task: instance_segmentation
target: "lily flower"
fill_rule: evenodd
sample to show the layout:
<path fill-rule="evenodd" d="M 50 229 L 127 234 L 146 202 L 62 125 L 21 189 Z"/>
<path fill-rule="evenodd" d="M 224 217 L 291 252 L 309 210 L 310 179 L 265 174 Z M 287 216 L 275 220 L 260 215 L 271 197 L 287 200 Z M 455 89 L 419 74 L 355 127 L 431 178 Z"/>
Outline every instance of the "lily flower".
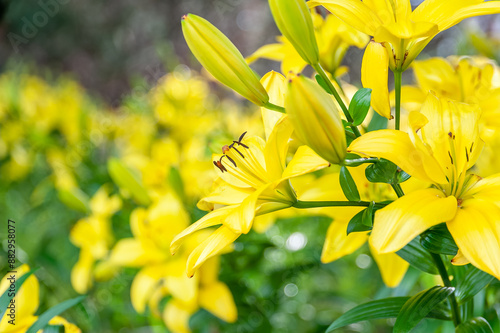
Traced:
<path fill-rule="evenodd" d="M 377 112 L 383 116 L 390 118 L 390 108 L 387 90 L 382 88 L 376 88 L 388 85 L 387 66 L 394 72 L 404 72 L 412 62 L 430 41 L 440 32 L 452 27 L 467 18 L 476 16 L 500 13 L 500 3 L 493 1 L 484 2 L 483 0 L 460 1 L 450 0 L 425 0 L 416 9 L 412 11 L 410 0 L 368 1 L 346 0 L 312 0 L 308 2 L 309 7 L 323 6 L 340 19 L 354 28 L 374 38 L 365 52 L 362 71 L 373 74 L 364 76 L 370 80 L 363 80 L 363 86 L 372 89 L 372 101 L 379 101 L 372 105 Z M 374 46 L 376 42 L 379 46 Z"/>
<path fill-rule="evenodd" d="M 187 261 L 187 276 L 192 276 L 199 267 L 208 259 L 212 257 L 234 242 L 242 234 L 247 234 L 251 229 L 255 216 L 291 207 L 297 202 L 296 194 L 289 181 L 290 178 L 314 171 L 330 165 L 318 156 L 307 146 L 300 147 L 287 167 L 286 162 L 289 138 L 294 130 L 286 116 L 277 122 L 267 142 L 258 137 L 242 135 L 237 141 L 223 147 L 223 154 L 217 154 L 213 156 L 213 162 L 220 178 L 215 182 L 213 192 L 199 202 L 199 207 L 206 210 L 211 209 L 216 205 L 224 206 L 214 210 L 209 213 L 175 237 L 170 246 L 172 254 L 176 253 L 185 237 L 198 230 L 218 225 L 222 225 L 216 230 L 192 252 Z"/>
<path fill-rule="evenodd" d="M 10 318 L 6 312 L 0 321 L 0 332 L 7 333 L 23 333 L 36 322 L 38 318 L 35 314 L 38 309 L 40 301 L 39 290 L 40 288 L 38 279 L 32 273 L 16 292 L 13 300 L 16 306 L 15 309 L 16 313 L 15 324 L 9 323 Z M 6 290 L 10 288 L 11 282 L 8 278 L 13 275 L 16 281 L 31 270 L 26 263 L 15 269 L 13 274 L 11 271 L 0 280 L 0 294 L 3 294 Z M 81 330 L 75 325 L 69 322 L 65 319 L 59 316 L 55 316 L 49 321 L 49 325 L 54 326 L 64 326 L 64 332 L 71 333 L 81 333 Z M 46 330 L 37 331 L 42 333 Z"/>
<path fill-rule="evenodd" d="M 483 179 L 467 172 L 475 163 L 483 147 L 483 143 L 479 135 L 479 122 L 480 112 L 479 107 L 445 99 L 439 99 L 430 92 L 420 112 L 411 112 L 409 116 L 411 133 L 394 130 L 381 130 L 368 133 L 352 142 L 348 151 L 367 156 L 374 156 L 387 159 L 398 165 L 406 172 L 415 178 L 432 183 L 431 187 L 409 193 L 376 212 L 370 243 L 377 253 L 387 253 L 396 252 L 425 230 L 440 223 L 445 222 L 463 256 L 476 267 L 498 278 L 500 277 L 500 230 L 498 226 L 498 217 L 500 213 L 500 175 L 494 175 Z"/>

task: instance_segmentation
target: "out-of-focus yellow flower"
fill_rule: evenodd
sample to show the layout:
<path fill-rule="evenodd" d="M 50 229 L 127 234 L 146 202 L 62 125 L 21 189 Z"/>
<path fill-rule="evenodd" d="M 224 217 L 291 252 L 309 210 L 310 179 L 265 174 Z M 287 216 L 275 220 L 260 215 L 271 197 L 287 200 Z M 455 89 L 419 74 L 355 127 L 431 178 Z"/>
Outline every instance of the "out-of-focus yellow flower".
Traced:
<path fill-rule="evenodd" d="M 195 56 L 200 62 L 217 80 L 231 88 L 246 98 L 259 106 L 263 106 L 267 104 L 269 100 L 267 93 L 260 82 L 258 77 L 247 64 L 239 51 L 224 34 L 206 20 L 198 16 L 191 14 L 183 16 L 182 23 L 182 28 L 184 36 L 189 47 Z"/>
<path fill-rule="evenodd" d="M 27 278 L 15 295 L 13 299 L 16 305 L 15 312 L 15 325 L 14 325 L 8 321 L 12 319 L 6 313 L 0 321 L 0 332 L 7 333 L 24 333 L 38 318 L 35 314 L 39 306 L 39 283 L 35 275 L 33 274 Z M 3 277 L 0 283 L 0 294 L 2 294 L 10 287 L 11 281 L 6 278 L 14 276 L 16 281 L 31 270 L 28 265 L 25 264 L 15 269 L 16 273 L 9 273 Z M 61 317 L 57 316 L 48 321 L 50 325 L 59 326 L 64 326 L 64 332 L 71 333 L 80 333 L 81 331 L 78 327 Z"/>
<path fill-rule="evenodd" d="M 340 116 L 340 112 L 332 99 L 321 87 L 302 75 L 289 79 L 288 90 L 286 97 L 285 106 L 289 118 L 294 127 L 297 138 L 315 151 L 320 156 L 331 163 L 336 164 L 342 163 L 346 154 L 346 141 L 344 128 Z"/>
<path fill-rule="evenodd" d="M 319 61 L 323 68 L 333 75 L 339 75 L 336 70 L 340 69 L 341 62 L 347 50 L 351 46 L 355 46 L 359 48 L 364 48 L 369 40 L 368 36 L 346 24 L 333 15 L 329 15 L 325 18 L 315 12 L 311 12 L 313 20 L 315 35 L 318 41 L 319 53 Z M 256 50 L 253 54 L 245 58 L 249 64 L 260 58 L 264 58 L 281 62 L 281 70 L 284 75 L 291 71 L 297 73 L 301 72 L 307 63 L 284 36 L 277 36 L 278 43 L 265 45 Z"/>
<path fill-rule="evenodd" d="M 352 142 L 349 151 L 365 155 L 381 157 L 390 160 L 414 177 L 432 183 L 433 187 L 409 193 L 376 212 L 370 243 L 377 253 L 388 253 L 397 251 L 426 229 L 445 221 L 447 226 L 462 254 L 476 267 L 496 277 L 500 277 L 500 231 L 495 222 L 500 214 L 500 176 L 494 175 L 483 179 L 467 172 L 475 163 L 483 147 L 483 143 L 479 136 L 479 124 L 480 110 L 476 107 L 445 99 L 440 99 L 433 95 L 429 94 L 420 112 L 411 112 L 409 119 L 411 131 L 409 135 L 401 131 L 385 130 L 370 132 Z"/>
<path fill-rule="evenodd" d="M 241 235 L 249 232 L 255 216 L 287 208 L 295 204 L 297 199 L 288 179 L 297 176 L 326 167 L 328 163 L 316 155 L 308 148 L 304 146 L 299 149 L 290 163 L 286 167 L 286 159 L 288 147 L 288 142 L 293 130 L 287 118 L 283 118 L 276 125 L 267 143 L 258 137 L 250 137 L 243 135 L 228 146 L 223 146 L 223 154 L 213 156 L 214 164 L 221 177 L 215 181 L 213 192 L 199 202 L 199 208 L 210 211 L 216 204 L 225 206 L 211 212 L 176 236 L 171 245 L 171 252 L 176 253 L 185 237 L 198 230 L 217 225 L 222 224 L 219 228 L 190 254 L 187 264 L 187 270 L 188 276 L 192 276 L 197 269 L 207 260 L 217 254 Z"/>
<path fill-rule="evenodd" d="M 372 105 L 377 112 L 384 116 L 390 115 L 388 92 L 381 86 L 387 86 L 388 78 L 385 74 L 388 66 L 393 72 L 406 70 L 416 57 L 432 39 L 435 35 L 457 24 L 467 17 L 500 13 L 500 4 L 496 1 L 485 2 L 481 0 L 467 1 L 447 1 L 425 0 L 412 12 L 410 0 L 371 1 L 315 0 L 308 1 L 310 8 L 322 5 L 334 15 L 356 29 L 373 37 L 372 47 L 367 49 L 363 61 L 364 71 L 380 76 L 377 80 L 363 80 L 363 86 L 372 89 L 372 100 L 381 102 Z M 373 43 L 378 43 L 378 48 Z"/>
<path fill-rule="evenodd" d="M 168 251 L 169 244 L 175 235 L 188 225 L 189 217 L 178 198 L 169 192 L 147 209 L 141 208 L 134 210 L 130 218 L 130 224 L 134 238 L 126 238 L 118 241 L 111 252 L 109 264 L 123 267 L 141 267 L 134 279 L 131 289 L 131 296 L 132 304 L 137 312 L 144 313 L 147 305 L 155 315 L 159 316 L 159 301 L 166 296 L 172 296 L 163 311 L 162 316 L 167 327 L 175 333 L 190 332 L 188 323 L 190 316 L 201 307 L 212 313 L 219 318 L 229 322 L 234 322 L 237 316 L 236 307 L 230 291 L 225 284 L 221 283 L 217 278 L 219 267 L 218 258 L 211 259 L 195 278 L 189 279 L 185 273 L 185 262 L 188 252 L 183 252 L 177 257 L 172 257 Z M 187 247 L 192 250 L 196 244 L 207 237 L 207 232 L 202 232 L 194 235 L 187 241 Z"/>
<path fill-rule="evenodd" d="M 91 215 L 78 221 L 72 229 L 70 233 L 70 239 L 73 244 L 80 248 L 79 260 L 74 266 L 71 273 L 71 281 L 74 289 L 79 293 L 85 293 L 92 285 L 95 266 L 95 261 L 104 259 L 107 256 L 113 240 L 113 234 L 111 228 L 110 217 L 121 208 L 121 199 L 115 195 L 110 197 L 108 188 L 105 184 L 96 193 L 90 201 L 90 205 Z"/>

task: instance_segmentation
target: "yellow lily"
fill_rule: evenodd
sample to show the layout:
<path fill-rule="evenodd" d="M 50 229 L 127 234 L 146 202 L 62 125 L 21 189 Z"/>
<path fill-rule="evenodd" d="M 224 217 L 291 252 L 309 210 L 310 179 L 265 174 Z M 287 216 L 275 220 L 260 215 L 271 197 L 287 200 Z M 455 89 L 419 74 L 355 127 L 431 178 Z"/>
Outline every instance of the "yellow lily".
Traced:
<path fill-rule="evenodd" d="M 333 75 L 340 73 L 336 73 L 347 50 L 351 46 L 355 46 L 359 48 L 364 48 L 369 40 L 368 36 L 346 24 L 333 15 L 328 15 L 325 19 L 319 14 L 313 11 L 311 13 L 313 20 L 315 35 L 318 41 L 319 53 L 319 61 L 323 68 Z M 285 74 L 290 72 L 299 73 L 303 70 L 307 63 L 299 54 L 288 40 L 283 36 L 277 36 L 277 43 L 265 45 L 256 50 L 256 51 L 245 59 L 250 64 L 258 59 L 263 58 L 281 62 L 281 72 Z"/>
<path fill-rule="evenodd" d="M 363 86 L 372 89 L 372 105 L 377 112 L 383 116 L 390 118 L 390 110 L 388 94 L 385 88 L 388 82 L 387 71 L 387 66 L 394 72 L 401 72 L 407 69 L 412 62 L 430 41 L 439 33 L 457 24 L 467 17 L 500 13 L 500 3 L 493 1 L 484 2 L 483 0 L 458 1 L 452 0 L 425 0 L 412 12 L 410 0 L 375 0 L 367 1 L 349 0 L 312 0 L 308 2 L 309 7 L 323 6 L 340 19 L 354 28 L 368 35 L 373 37 L 373 41 L 365 52 L 362 71 L 372 75 L 364 75 Z"/>
<path fill-rule="evenodd" d="M 497 78 L 499 69 L 494 62 L 489 59 L 481 57 L 465 57 L 451 56 L 447 58 L 433 58 L 421 61 L 415 61 L 412 66 L 416 80 L 417 86 L 402 86 L 402 101 L 406 107 L 412 110 L 419 108 L 424 101 L 428 91 L 433 91 L 438 97 L 447 98 L 470 104 L 477 104 L 482 112 L 481 123 L 488 128 L 493 129 L 500 127 L 499 109 L 500 105 L 500 83 Z"/>
<path fill-rule="evenodd" d="M 75 291 L 82 294 L 87 292 L 92 285 L 95 262 L 106 257 L 112 242 L 113 238 L 110 219 L 113 214 L 121 208 L 121 199 L 116 195 L 110 197 L 108 188 L 105 184 L 96 193 L 90 201 L 91 215 L 78 221 L 70 232 L 70 239 L 73 244 L 81 249 L 78 261 L 75 264 L 71 272 L 71 282 Z"/>
<path fill-rule="evenodd" d="M 199 202 L 199 208 L 207 210 L 213 209 L 216 204 L 225 206 L 209 213 L 175 237 L 171 244 L 171 252 L 175 254 L 185 237 L 198 230 L 222 224 L 217 230 L 194 250 L 188 258 L 187 267 L 187 276 L 193 276 L 194 272 L 208 259 L 236 240 L 242 234 L 247 234 L 250 230 L 255 216 L 287 208 L 293 206 L 297 200 L 295 193 L 289 182 L 289 178 L 297 176 L 326 167 L 328 163 L 313 153 L 310 149 L 305 146 L 300 147 L 291 162 L 286 167 L 286 159 L 288 147 L 288 142 L 293 130 L 287 117 L 283 117 L 275 126 L 267 143 L 259 137 L 251 137 L 243 135 L 231 144 L 223 147 L 223 154 L 213 155 L 213 161 L 220 178 L 215 181 L 213 192 Z"/>
<path fill-rule="evenodd" d="M 9 323 L 12 318 L 8 316 L 8 312 L 5 313 L 0 322 L 0 332 L 7 333 L 25 333 L 29 327 L 35 323 L 38 317 L 35 314 L 39 306 L 39 281 L 33 273 L 31 276 L 27 278 L 16 294 L 13 299 L 16 305 L 15 312 L 15 324 Z M 7 278 L 14 276 L 16 281 L 31 270 L 29 266 L 25 264 L 15 269 L 16 273 L 7 273 L 2 279 L 0 283 L 0 294 L 2 294 L 10 287 L 11 283 Z M 69 322 L 62 317 L 56 316 L 49 321 L 49 325 L 60 326 L 64 326 L 64 332 L 69 333 L 80 333 L 81 331 L 77 326 Z M 42 329 L 40 332 L 43 333 Z"/>
<path fill-rule="evenodd" d="M 180 201 L 173 195 L 168 193 L 147 209 L 138 208 L 131 213 L 130 221 L 133 237 L 120 240 L 113 248 L 109 260 L 109 264 L 124 267 L 141 267 L 134 279 L 131 288 L 131 299 L 134 309 L 139 313 L 144 313 L 148 304 L 154 315 L 160 316 L 159 303 L 166 295 L 172 297 L 165 307 L 161 315 L 167 327 L 175 333 L 190 332 L 188 323 L 190 316 L 200 308 L 204 308 L 219 318 L 228 322 L 234 322 L 237 316 L 236 307 L 230 291 L 226 285 L 217 280 L 219 268 L 218 258 L 212 258 L 195 278 L 190 279 L 184 274 L 187 252 L 183 252 L 180 257 L 172 258 L 168 250 L 168 245 L 174 236 L 188 225 L 189 218 Z M 208 236 L 207 232 L 194 235 L 187 240 L 187 247 L 191 250 Z"/>
<path fill-rule="evenodd" d="M 348 150 L 362 155 L 382 157 L 392 161 L 414 177 L 433 184 L 431 188 L 419 190 L 405 195 L 384 208 L 377 211 L 370 241 L 374 249 L 379 253 L 388 253 L 397 251 L 425 230 L 437 224 L 445 222 L 461 252 L 474 266 L 496 277 L 500 277 L 500 230 L 496 222 L 500 213 L 500 175 L 495 175 L 482 179 L 467 172 L 475 163 L 484 145 L 479 136 L 479 121 L 480 113 L 479 108 L 453 101 L 437 98 L 434 94 L 429 94 L 420 112 L 413 112 L 409 114 L 410 134 L 394 130 L 383 130 L 370 132 L 353 141 Z"/>

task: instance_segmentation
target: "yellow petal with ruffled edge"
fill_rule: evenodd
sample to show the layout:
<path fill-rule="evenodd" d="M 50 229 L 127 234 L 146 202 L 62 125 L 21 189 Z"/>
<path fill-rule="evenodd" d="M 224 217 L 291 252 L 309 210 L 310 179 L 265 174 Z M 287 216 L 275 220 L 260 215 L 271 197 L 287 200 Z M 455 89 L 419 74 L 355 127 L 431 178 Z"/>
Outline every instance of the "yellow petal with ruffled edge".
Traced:
<path fill-rule="evenodd" d="M 154 290 L 158 285 L 163 274 L 163 270 L 161 268 L 161 264 L 157 266 L 149 266 L 142 269 L 136 274 L 132 283 L 130 292 L 131 302 L 136 312 L 140 313 L 144 313 L 146 306 L 150 297 Z"/>
<path fill-rule="evenodd" d="M 376 112 L 382 116 L 391 119 L 393 118 L 391 114 L 388 86 L 388 72 L 389 60 L 387 51 L 383 45 L 373 41 L 371 41 L 365 50 L 362 62 L 361 73 L 361 80 L 364 88 L 368 88 L 372 89 L 371 100 L 371 105 Z"/>
<path fill-rule="evenodd" d="M 486 200 L 473 199 L 463 201 L 458 211 L 455 218 L 446 224 L 460 250 L 467 259 L 476 267 L 500 279 L 500 225 L 498 221 L 500 214 L 500 208 L 496 205 Z"/>
<path fill-rule="evenodd" d="M 16 320 L 14 325 L 7 322 L 12 319 L 9 315 L 5 314 L 0 322 L 0 332 L 25 332 L 24 328 L 28 328 L 36 319 L 34 315 L 39 305 L 39 283 L 35 275 L 33 273 L 17 291 L 14 300 L 16 305 L 15 312 Z M 4 276 L 0 282 L 0 295 L 4 293 L 11 285 L 11 280 L 6 279 L 13 275 L 16 281 L 22 276 L 29 272 L 30 267 L 25 264 L 15 269 L 16 273 L 9 273 Z"/>
<path fill-rule="evenodd" d="M 433 188 L 428 189 L 420 190 L 405 195 L 382 209 L 378 210 L 375 215 L 373 230 L 370 239 L 370 243 L 376 253 L 388 253 L 398 251 L 414 238 L 424 231 L 433 226 L 440 223 L 450 221 L 454 217 L 457 210 L 457 200 L 454 196 L 444 197 L 443 192 Z"/>
<path fill-rule="evenodd" d="M 373 36 L 378 28 L 382 23 L 375 13 L 367 6 L 363 2 L 359 1 L 331 0 L 313 0 L 308 2 L 309 7 L 312 8 L 321 5 L 331 12 L 334 15 L 352 27 L 368 35 Z"/>
<path fill-rule="evenodd" d="M 237 309 L 231 292 L 225 284 L 221 282 L 215 282 L 201 288 L 199 294 L 199 302 L 200 306 L 217 317 L 227 322 L 232 323 L 236 322 L 237 318 Z"/>
<path fill-rule="evenodd" d="M 187 276 L 192 277 L 197 269 L 207 260 L 213 257 L 218 254 L 223 250 L 230 244 L 234 242 L 241 234 L 235 233 L 229 228 L 223 225 L 215 231 L 203 242 L 191 252 L 187 261 Z"/>
<path fill-rule="evenodd" d="M 430 155 L 425 155 L 416 149 L 407 133 L 395 130 L 379 130 L 377 131 L 369 132 L 354 140 L 348 148 L 348 152 L 352 152 L 357 154 L 388 159 L 397 165 L 403 170 L 409 174 L 423 181 L 440 184 L 448 183 L 443 172 L 438 168 L 431 169 L 426 167 L 432 160 Z M 432 165 L 436 164 L 435 160 Z"/>
<path fill-rule="evenodd" d="M 339 221 L 333 221 L 329 226 L 326 237 L 321 256 L 321 263 L 329 263 L 338 259 L 344 256 L 352 253 L 365 244 L 368 238 L 368 232 L 354 232 L 347 235 L 347 227 L 350 220 L 343 220 Z"/>
<path fill-rule="evenodd" d="M 330 166 L 330 163 L 319 156 L 313 150 L 307 146 L 300 146 L 297 150 L 294 156 L 288 165 L 283 173 L 283 179 L 287 179 L 299 176 L 308 173 L 316 171 Z"/>
<path fill-rule="evenodd" d="M 181 302 L 177 300 L 173 299 L 168 302 L 163 312 L 162 317 L 164 322 L 168 329 L 175 333 L 190 333 L 191 331 L 189 327 L 189 319 L 192 314 L 198 309 L 194 308 L 191 308 L 185 305 Z"/>
<path fill-rule="evenodd" d="M 71 271 L 71 283 L 76 292 L 82 294 L 86 293 L 92 284 L 92 278 L 91 280 L 92 272 L 92 268 L 94 263 L 94 259 L 91 254 L 89 250 L 83 248 L 80 252 L 79 259 L 73 267 Z"/>
<path fill-rule="evenodd" d="M 409 263 L 404 260 L 396 254 L 394 253 L 379 254 L 372 250 L 372 255 L 380 271 L 383 281 L 388 288 L 394 288 L 398 286 L 402 280 L 408 269 Z M 371 244 L 369 248 L 372 248 Z"/>
<path fill-rule="evenodd" d="M 284 76 L 279 73 L 274 71 L 270 71 L 262 77 L 261 82 L 268 93 L 270 99 L 270 103 L 280 106 L 284 107 L 284 98 L 286 91 L 286 80 Z M 269 138 L 274 127 L 278 120 L 285 116 L 285 115 L 279 112 L 270 110 L 262 106 L 261 111 L 264 127 L 266 139 L 270 139 Z"/>

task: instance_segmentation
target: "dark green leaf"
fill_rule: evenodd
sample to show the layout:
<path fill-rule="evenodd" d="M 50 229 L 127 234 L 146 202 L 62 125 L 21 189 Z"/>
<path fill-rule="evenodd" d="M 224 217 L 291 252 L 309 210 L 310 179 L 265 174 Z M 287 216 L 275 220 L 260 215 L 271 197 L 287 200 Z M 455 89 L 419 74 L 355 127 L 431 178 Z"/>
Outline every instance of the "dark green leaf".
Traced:
<path fill-rule="evenodd" d="M 0 320 L 2 319 L 10 302 L 15 296 L 15 294 L 11 292 L 10 287 L 8 287 L 5 291 L 0 297 Z M 28 277 L 35 272 L 38 268 L 36 268 L 31 270 L 20 277 L 18 279 L 16 274 L 17 281 L 16 279 L 15 283 L 15 287 L 14 288 L 15 292 L 19 291 L 19 290 Z"/>
<path fill-rule="evenodd" d="M 317 82 L 323 89 L 323 90 L 329 94 L 331 94 L 330 89 L 327 84 L 322 77 L 318 74 L 317 75 L 316 73 L 315 78 Z"/>
<path fill-rule="evenodd" d="M 355 215 L 350 221 L 347 227 L 347 235 L 348 235 L 352 232 L 358 232 L 367 231 L 372 229 L 371 226 L 367 226 L 364 222 L 364 214 L 367 209 L 364 209 Z"/>
<path fill-rule="evenodd" d="M 411 175 L 408 174 L 401 169 L 398 168 L 396 172 L 396 176 L 395 181 L 397 183 L 402 183 L 406 181 L 411 178 Z"/>
<path fill-rule="evenodd" d="M 368 88 L 362 88 L 356 92 L 351 101 L 349 105 L 349 112 L 353 119 L 353 125 L 358 126 L 364 121 L 368 112 L 370 107 L 371 93 L 372 90 Z"/>
<path fill-rule="evenodd" d="M 356 184 L 347 168 L 343 166 L 340 171 L 340 173 L 339 178 L 341 187 L 344 194 L 349 201 L 360 201 L 360 197 Z"/>
<path fill-rule="evenodd" d="M 39 330 L 45 327 L 52 318 L 60 314 L 66 310 L 81 302 L 81 301 L 87 296 L 83 295 L 63 302 L 58 304 L 46 311 L 38 317 L 38 319 L 25 333 L 35 333 Z"/>
<path fill-rule="evenodd" d="M 387 128 L 388 120 L 388 119 L 382 116 L 375 112 L 373 112 L 373 115 L 371 120 L 368 126 L 367 130 L 368 132 Z"/>
<path fill-rule="evenodd" d="M 471 265 L 468 269 L 465 276 L 457 284 L 456 293 L 457 301 L 461 304 L 466 302 L 476 295 L 480 291 L 485 287 L 492 281 L 494 280 L 494 277 L 482 271 Z"/>
<path fill-rule="evenodd" d="M 430 254 L 421 246 L 419 241 L 415 238 L 413 240 L 400 250 L 395 253 L 416 268 L 424 272 L 432 274 L 438 274 L 435 264 Z"/>
<path fill-rule="evenodd" d="M 62 326 L 56 326 L 48 325 L 43 329 L 43 333 L 59 333 Z"/>
<path fill-rule="evenodd" d="M 365 169 L 365 175 L 367 179 L 371 182 L 377 183 L 381 183 L 396 184 L 401 183 L 409 179 L 411 177 L 399 168 L 395 164 L 388 160 L 384 159 L 380 159 L 379 162 L 372 164 Z"/>
<path fill-rule="evenodd" d="M 449 232 L 444 222 L 422 233 L 420 240 L 422 247 L 431 252 L 439 254 L 452 255 L 457 255 L 458 248 L 453 238 Z"/>
<path fill-rule="evenodd" d="M 369 207 L 363 210 L 362 220 L 362 224 L 370 228 L 370 230 L 373 226 L 373 214 L 374 202 L 370 202 L 370 203 Z"/>
<path fill-rule="evenodd" d="M 402 333 L 409 332 L 414 327 L 431 312 L 431 310 L 444 300 L 454 291 L 454 287 L 447 287 L 435 286 L 427 290 L 423 291 L 412 297 L 404 304 L 396 320 L 393 332 L 396 333 Z"/>
<path fill-rule="evenodd" d="M 489 324 L 484 318 L 480 317 L 476 317 L 466 322 L 462 323 L 457 327 L 455 332 L 458 333 L 493 333 L 493 330 Z"/>
<path fill-rule="evenodd" d="M 339 328 L 355 323 L 366 320 L 377 319 L 392 318 L 397 316 L 403 306 L 410 297 L 392 297 L 368 302 L 357 306 L 345 313 L 331 324 L 328 328 L 326 332 L 331 332 Z"/>
<path fill-rule="evenodd" d="M 326 332 L 331 332 L 339 328 L 355 323 L 366 320 L 390 318 L 397 317 L 402 307 L 411 297 L 390 297 L 392 298 L 387 298 L 364 303 L 353 308 L 334 321 L 329 327 Z M 451 320 L 448 310 L 441 306 L 436 306 L 426 317 L 444 320 Z"/>

